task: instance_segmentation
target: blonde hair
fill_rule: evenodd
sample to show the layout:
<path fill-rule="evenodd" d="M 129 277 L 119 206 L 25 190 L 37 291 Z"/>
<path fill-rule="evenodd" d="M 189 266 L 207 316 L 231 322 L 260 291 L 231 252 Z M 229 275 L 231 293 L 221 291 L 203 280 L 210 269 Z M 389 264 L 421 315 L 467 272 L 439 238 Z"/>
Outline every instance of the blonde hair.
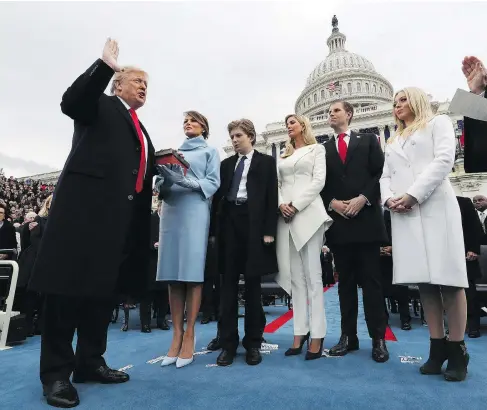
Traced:
<path fill-rule="evenodd" d="M 147 81 L 148 81 L 148 75 L 146 72 L 139 68 L 134 66 L 124 66 L 126 67 L 122 67 L 121 71 L 116 72 L 113 79 L 110 90 L 111 95 L 115 95 L 116 90 L 118 85 L 119 85 L 125 80 L 129 77 L 130 74 L 137 73 L 143 73 Z"/>
<path fill-rule="evenodd" d="M 40 212 L 39 210 L 38 216 L 43 217 L 48 217 L 53 196 L 51 193 L 51 195 L 47 197 L 42 206 Z"/>
<path fill-rule="evenodd" d="M 411 111 L 415 117 L 412 123 L 408 126 L 406 126 L 405 122 L 399 119 L 396 115 L 394 111 L 393 112 L 394 119 L 397 126 L 397 129 L 394 137 L 388 139 L 387 143 L 391 143 L 397 136 L 408 137 L 418 130 L 423 129 L 434 116 L 429 99 L 424 91 L 416 87 L 407 87 L 395 93 L 394 100 L 400 92 L 404 92 Z"/>
<path fill-rule="evenodd" d="M 311 123 L 308 118 L 302 115 L 290 114 L 285 117 L 285 121 L 286 125 L 289 118 L 295 118 L 300 124 L 302 128 L 302 132 L 303 140 L 305 145 L 310 145 L 317 144 L 317 141 L 312 131 Z M 291 156 L 295 151 L 295 140 L 290 138 L 286 143 L 285 150 L 281 157 L 281 158 L 285 158 Z"/>

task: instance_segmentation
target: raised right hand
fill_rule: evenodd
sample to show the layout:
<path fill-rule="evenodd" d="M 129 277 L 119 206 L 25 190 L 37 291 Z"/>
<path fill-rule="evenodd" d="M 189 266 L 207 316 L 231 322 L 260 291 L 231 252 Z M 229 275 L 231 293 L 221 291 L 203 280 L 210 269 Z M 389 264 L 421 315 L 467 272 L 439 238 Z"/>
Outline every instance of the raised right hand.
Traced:
<path fill-rule="evenodd" d="M 118 44 L 117 41 L 110 38 L 108 38 L 105 44 L 102 55 L 102 60 L 116 72 L 122 71 L 117 61 L 119 52 Z"/>
<path fill-rule="evenodd" d="M 486 89 L 487 85 L 487 71 L 482 63 L 478 58 L 473 56 L 463 58 L 465 59 L 462 62 L 462 71 L 466 77 L 469 88 L 471 92 L 478 94 L 482 93 Z"/>

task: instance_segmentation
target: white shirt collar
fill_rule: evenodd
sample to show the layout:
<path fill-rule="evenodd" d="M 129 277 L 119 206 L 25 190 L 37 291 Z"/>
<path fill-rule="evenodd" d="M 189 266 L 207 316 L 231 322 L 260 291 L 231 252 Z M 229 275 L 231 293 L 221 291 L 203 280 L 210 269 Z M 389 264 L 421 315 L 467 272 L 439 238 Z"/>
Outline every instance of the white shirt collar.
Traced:
<path fill-rule="evenodd" d="M 350 137 L 351 131 L 352 130 L 348 129 L 344 132 L 346 135 L 346 136 Z M 340 134 L 334 133 L 335 140 L 336 139 L 338 139 L 338 135 Z"/>
<path fill-rule="evenodd" d="M 118 95 L 117 98 L 119 98 L 119 99 L 123 104 L 126 108 L 128 110 L 130 110 L 131 107 L 120 97 Z"/>
<path fill-rule="evenodd" d="M 254 149 L 252 149 L 249 153 L 245 155 L 246 157 L 247 159 L 251 160 L 254 153 Z M 243 157 L 244 155 L 243 155 L 239 153 L 238 155 L 239 159 Z"/>

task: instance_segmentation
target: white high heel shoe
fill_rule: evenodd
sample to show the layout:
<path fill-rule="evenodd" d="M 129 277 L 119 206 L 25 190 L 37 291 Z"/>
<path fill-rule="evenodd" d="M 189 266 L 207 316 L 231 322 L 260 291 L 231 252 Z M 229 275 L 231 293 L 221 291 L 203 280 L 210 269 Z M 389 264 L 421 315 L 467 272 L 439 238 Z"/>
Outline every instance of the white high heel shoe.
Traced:
<path fill-rule="evenodd" d="M 163 367 L 171 365 L 177 362 L 178 358 L 179 357 L 173 357 L 165 356 L 161 363 L 161 367 Z"/>
<path fill-rule="evenodd" d="M 176 368 L 181 368 L 190 364 L 194 361 L 194 353 L 193 353 L 192 357 L 188 359 L 177 357 L 176 364 Z M 196 351 L 196 337 L 195 335 L 194 346 L 194 352 Z"/>

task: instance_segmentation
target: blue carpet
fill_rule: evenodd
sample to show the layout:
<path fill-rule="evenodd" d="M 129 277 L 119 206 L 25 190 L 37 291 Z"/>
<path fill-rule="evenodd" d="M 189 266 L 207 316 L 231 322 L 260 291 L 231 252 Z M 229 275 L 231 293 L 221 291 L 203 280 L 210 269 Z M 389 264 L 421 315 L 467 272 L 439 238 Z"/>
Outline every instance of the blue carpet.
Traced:
<path fill-rule="evenodd" d="M 228 368 L 213 367 L 218 353 L 198 355 L 191 366 L 180 369 L 173 367 L 161 368 L 159 362 L 152 364 L 147 362 L 165 354 L 170 344 L 171 332 L 154 329 L 151 334 L 140 333 L 137 311 L 131 310 L 131 331 L 120 332 L 120 322 L 110 326 L 106 358 L 109 365 L 115 368 L 131 367 L 126 370 L 131 375 L 131 382 L 120 385 L 105 385 L 85 384 L 77 385 L 81 400 L 80 409 L 179 409 L 230 409 L 234 410 L 254 408 L 292 410 L 308 408 L 351 410 L 360 409 L 456 409 L 465 407 L 471 410 L 484 410 L 487 402 L 485 383 L 487 379 L 486 331 L 484 326 L 482 339 L 466 340 L 471 357 L 467 381 L 462 383 L 448 383 L 440 376 L 423 376 L 418 373 L 419 363 L 402 363 L 399 356 L 428 357 L 428 329 L 421 326 L 419 319 L 413 319 L 413 331 L 400 331 L 398 315 L 391 315 L 391 327 L 398 340 L 387 344 L 392 358 L 385 364 L 374 363 L 371 358 L 370 343 L 360 305 L 359 324 L 360 350 L 341 358 L 325 358 L 305 363 L 304 355 L 286 358 L 283 354 L 292 342 L 292 319 L 274 333 L 265 335 L 268 343 L 279 344 L 279 349 L 263 355 L 263 364 L 254 367 L 246 365 L 242 347 L 234 364 Z M 34 410 L 48 407 L 44 402 L 38 378 L 39 337 L 34 337 L 21 345 L 0 353 L 0 408 L 11 410 Z M 325 348 L 333 347 L 340 335 L 340 319 L 337 291 L 334 287 L 325 294 L 328 329 Z M 197 350 L 202 350 L 216 333 L 216 323 L 197 326 Z M 285 313 L 287 307 L 266 307 L 268 323 Z"/>

